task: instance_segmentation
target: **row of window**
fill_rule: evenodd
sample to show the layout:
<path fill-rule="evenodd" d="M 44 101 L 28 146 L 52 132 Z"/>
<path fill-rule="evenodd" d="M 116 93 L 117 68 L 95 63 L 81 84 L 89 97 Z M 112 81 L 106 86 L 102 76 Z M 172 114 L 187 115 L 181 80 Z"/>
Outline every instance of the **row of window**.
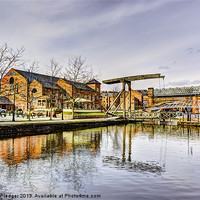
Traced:
<path fill-rule="evenodd" d="M 8 88 L 8 86 L 6 84 L 4 88 L 2 84 L 0 87 L 0 89 L 4 89 L 7 90 Z M 12 83 L 10 86 L 10 91 L 13 91 L 14 89 L 14 85 Z M 19 85 L 17 83 L 15 86 L 17 90 L 19 89 Z M 24 82 L 21 87 L 24 88 L 25 84 L 24 86 Z"/>

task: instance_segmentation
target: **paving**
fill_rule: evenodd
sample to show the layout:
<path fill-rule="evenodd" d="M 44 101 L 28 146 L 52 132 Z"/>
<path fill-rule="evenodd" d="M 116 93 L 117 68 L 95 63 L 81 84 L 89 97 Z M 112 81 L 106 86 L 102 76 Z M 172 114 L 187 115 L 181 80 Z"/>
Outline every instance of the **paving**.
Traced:
<path fill-rule="evenodd" d="M 13 116 L 11 116 L 7 115 L 6 117 L 2 116 L 0 116 L 0 126 L 7 125 L 27 124 L 46 124 L 53 123 L 51 124 L 58 123 L 70 123 L 87 122 L 95 122 L 112 121 L 118 119 L 118 117 L 101 118 L 93 119 L 72 119 L 71 116 L 67 115 L 68 116 L 64 116 L 64 120 L 62 120 L 60 115 L 59 115 L 55 118 L 54 116 L 50 121 L 50 117 L 31 117 L 30 121 L 27 117 L 17 116 L 15 116 L 15 121 L 12 121 Z"/>

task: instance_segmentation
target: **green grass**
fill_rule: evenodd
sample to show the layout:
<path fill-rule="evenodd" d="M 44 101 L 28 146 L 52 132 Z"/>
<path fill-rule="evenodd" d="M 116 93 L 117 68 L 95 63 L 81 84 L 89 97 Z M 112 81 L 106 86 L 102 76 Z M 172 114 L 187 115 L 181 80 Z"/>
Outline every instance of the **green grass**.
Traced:
<path fill-rule="evenodd" d="M 104 113 L 96 112 L 75 112 L 75 115 L 106 115 Z M 64 115 L 70 115 L 73 113 L 69 112 L 64 112 Z"/>

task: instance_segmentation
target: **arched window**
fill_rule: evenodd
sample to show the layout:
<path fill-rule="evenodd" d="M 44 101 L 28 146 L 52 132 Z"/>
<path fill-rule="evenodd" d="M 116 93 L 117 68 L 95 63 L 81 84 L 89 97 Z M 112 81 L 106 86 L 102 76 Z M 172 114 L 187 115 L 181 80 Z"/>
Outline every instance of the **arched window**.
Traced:
<path fill-rule="evenodd" d="M 32 93 L 36 93 L 37 91 L 37 89 L 35 87 L 32 91 Z"/>
<path fill-rule="evenodd" d="M 11 77 L 9 82 L 11 83 L 9 84 L 14 84 L 14 79 L 15 78 Z"/>

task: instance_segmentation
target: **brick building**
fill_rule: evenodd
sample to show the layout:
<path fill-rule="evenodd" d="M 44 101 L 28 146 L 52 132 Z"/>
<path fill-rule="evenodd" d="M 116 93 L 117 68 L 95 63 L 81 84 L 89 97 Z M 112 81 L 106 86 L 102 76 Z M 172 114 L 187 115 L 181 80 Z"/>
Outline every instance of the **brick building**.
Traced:
<path fill-rule="evenodd" d="M 118 110 L 122 110 L 123 108 L 123 94 L 121 94 L 115 102 L 114 105 L 113 103 L 116 97 L 117 97 L 119 93 L 115 91 L 105 91 L 103 92 L 102 93 L 102 104 L 103 108 L 107 109 L 113 104 L 113 107 L 114 109 L 118 107 Z M 146 92 L 144 96 L 144 92 L 133 90 L 131 90 L 131 109 L 134 110 L 135 108 L 142 107 L 143 105 L 143 98 L 146 94 Z M 129 96 L 130 92 L 128 91 L 127 90 L 125 95 L 126 97 L 126 103 L 125 101 L 126 106 L 126 110 L 128 110 L 130 105 L 129 101 L 130 95 Z"/>
<path fill-rule="evenodd" d="M 102 99 L 102 107 L 107 110 L 113 103 L 118 94 L 118 92 L 114 91 L 103 91 L 101 95 Z M 116 108 L 117 108 L 117 107 L 120 103 L 120 98 L 118 98 L 114 104 L 113 107 Z"/>
<path fill-rule="evenodd" d="M 59 77 L 54 77 L 42 74 L 34 73 L 29 72 L 12 68 L 3 78 L 1 81 L 1 89 L 0 96 L 6 98 L 14 104 L 15 104 L 16 109 L 21 109 L 26 111 L 30 104 L 32 109 L 46 109 L 50 108 L 50 103 L 52 103 L 54 108 L 55 107 L 61 108 L 61 103 L 63 100 L 64 108 L 71 108 L 70 98 L 72 97 L 72 91 L 76 91 L 74 93 L 79 99 L 76 105 L 86 109 L 99 109 L 101 105 L 100 98 L 100 93 L 101 85 L 97 80 L 92 80 L 85 84 L 81 83 L 75 83 Z"/>
<path fill-rule="evenodd" d="M 137 109 L 142 107 L 145 108 L 157 106 L 168 103 L 168 104 L 174 102 L 189 102 L 189 108 L 190 106 L 193 113 L 197 113 L 199 112 L 200 100 L 200 86 L 189 86 L 191 87 L 186 87 L 166 88 L 160 89 L 148 88 L 148 90 L 131 90 L 131 110 Z M 102 106 L 106 109 L 107 109 L 111 106 L 118 94 L 117 92 L 107 92 L 105 90 L 102 94 Z M 123 110 L 123 93 L 119 96 L 119 100 L 115 103 L 113 107 L 116 108 L 118 107 L 118 110 Z M 129 98 L 130 98 L 129 91 L 126 91 L 125 93 L 126 99 L 125 97 L 126 110 L 129 110 L 130 103 Z"/>

